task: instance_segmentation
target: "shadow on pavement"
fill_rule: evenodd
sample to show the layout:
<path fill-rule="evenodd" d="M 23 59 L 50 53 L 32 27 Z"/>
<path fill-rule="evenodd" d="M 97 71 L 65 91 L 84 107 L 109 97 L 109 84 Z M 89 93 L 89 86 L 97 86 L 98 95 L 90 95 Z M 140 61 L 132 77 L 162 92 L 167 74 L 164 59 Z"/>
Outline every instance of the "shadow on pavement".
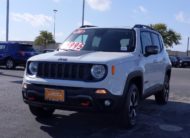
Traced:
<path fill-rule="evenodd" d="M 15 70 L 16 71 L 24 71 L 26 69 L 23 67 L 16 67 L 17 68 L 10 70 L 13 71 Z M 7 67 L 4 67 L 0 66 L 0 69 L 3 70 L 9 70 L 5 68 Z"/>
<path fill-rule="evenodd" d="M 102 114 L 82 113 L 74 113 L 70 115 L 61 115 L 55 114 L 53 118 L 47 119 L 41 119 L 37 118 L 35 119 L 43 125 L 40 128 L 54 138 L 61 137 L 96 137 L 94 138 L 101 137 L 131 137 L 136 138 L 143 137 L 151 137 L 158 138 L 160 137 L 165 138 L 163 137 L 169 138 L 167 137 L 178 138 L 176 137 L 185 138 L 190 136 L 190 104 L 184 103 L 174 102 L 170 102 L 164 106 L 156 105 L 153 100 L 147 100 L 143 102 L 139 112 L 138 124 L 133 129 L 127 130 L 119 128 L 114 122 L 115 118 L 111 115 Z M 182 131 L 176 132 L 171 129 L 170 131 L 161 129 L 160 126 L 165 124 L 168 124 L 178 126 L 182 128 Z"/>
<path fill-rule="evenodd" d="M 13 75 L 5 73 L 5 71 L 14 71 L 12 72 L 17 71 L 24 71 L 24 68 L 17 68 L 13 70 L 8 70 L 4 67 L 5 68 L 1 67 L 0 66 L 0 75 L 3 76 L 9 77 L 20 78 L 21 78 L 22 80 L 23 76 Z M 1 72 L 2 69 L 4 71 Z"/>
<path fill-rule="evenodd" d="M 22 84 L 23 81 L 21 80 L 17 81 L 11 81 L 12 83 L 21 84 Z"/>
<path fill-rule="evenodd" d="M 106 133 L 106 137 L 113 137 L 117 136 L 113 133 L 111 132 L 108 133 L 104 131 L 108 131 L 116 129 L 112 120 L 114 119 L 109 115 L 89 114 L 79 113 L 75 113 L 73 114 L 69 116 L 59 115 L 55 115 L 54 118 L 50 119 L 51 120 L 41 119 L 41 120 L 37 118 L 37 121 L 45 125 L 43 126 L 41 126 L 41 131 L 42 130 L 48 133 L 50 136 L 55 138 L 60 137 L 87 137 L 92 136 L 96 137 L 99 132 L 101 135 L 101 132 Z"/>
<path fill-rule="evenodd" d="M 10 77 L 19 78 L 23 79 L 23 76 L 12 75 L 6 74 L 0 72 L 0 75 L 3 76 Z"/>

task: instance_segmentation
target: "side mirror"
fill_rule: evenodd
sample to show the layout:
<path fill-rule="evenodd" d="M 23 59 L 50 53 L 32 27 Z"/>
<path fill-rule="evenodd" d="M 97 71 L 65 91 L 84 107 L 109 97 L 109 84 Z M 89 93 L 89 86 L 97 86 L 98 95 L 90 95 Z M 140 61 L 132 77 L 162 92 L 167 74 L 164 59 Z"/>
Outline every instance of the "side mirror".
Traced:
<path fill-rule="evenodd" d="M 145 54 L 146 56 L 158 54 L 159 53 L 159 49 L 158 46 L 154 45 L 149 45 L 151 46 L 146 46 L 145 49 Z"/>

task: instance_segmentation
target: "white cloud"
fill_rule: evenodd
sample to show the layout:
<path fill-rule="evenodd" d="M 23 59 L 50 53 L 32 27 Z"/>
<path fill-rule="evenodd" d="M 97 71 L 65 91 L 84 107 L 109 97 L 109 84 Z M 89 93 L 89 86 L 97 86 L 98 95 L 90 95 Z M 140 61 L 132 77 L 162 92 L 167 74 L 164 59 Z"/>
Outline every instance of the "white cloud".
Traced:
<path fill-rule="evenodd" d="M 58 32 L 54 35 L 56 35 L 56 37 L 63 37 L 64 35 L 64 33 L 62 32 Z"/>
<path fill-rule="evenodd" d="M 87 0 L 87 2 L 92 9 L 100 11 L 105 11 L 110 9 L 111 7 L 111 2 L 112 4 L 111 0 Z"/>
<path fill-rule="evenodd" d="M 178 12 L 175 16 L 176 21 L 183 23 L 190 24 L 190 17 L 186 16 L 184 12 L 183 11 L 179 11 L 181 12 Z"/>
<path fill-rule="evenodd" d="M 84 20 L 84 25 L 93 25 L 90 21 Z M 77 27 L 80 27 L 81 26 L 81 22 L 78 22 L 77 25 Z"/>
<path fill-rule="evenodd" d="M 91 25 L 93 24 L 89 21 L 85 20 L 84 23 L 84 25 Z"/>
<path fill-rule="evenodd" d="M 62 0 L 53 0 L 53 2 L 58 3 Z"/>
<path fill-rule="evenodd" d="M 7 33 L 3 30 L 1 30 L 0 33 L 1 35 L 5 35 Z"/>
<path fill-rule="evenodd" d="M 2 2 L 5 2 L 5 0 L 0 0 L 0 4 Z"/>
<path fill-rule="evenodd" d="M 143 13 L 147 13 L 148 11 L 145 7 L 141 6 L 138 7 L 139 11 L 141 11 Z"/>
<path fill-rule="evenodd" d="M 138 5 L 138 8 L 134 10 L 134 13 L 141 13 L 145 14 L 149 12 L 148 11 L 144 6 L 140 5 L 139 7 Z"/>
<path fill-rule="evenodd" d="M 11 19 L 16 22 L 24 22 L 28 23 L 34 27 L 39 27 L 46 26 L 53 22 L 53 18 L 49 16 L 47 16 L 43 14 L 38 14 L 34 15 L 30 13 L 11 13 Z"/>
<path fill-rule="evenodd" d="M 0 41 L 4 41 L 2 40 L 4 39 L 6 34 L 5 30 L 1 30 L 0 28 Z"/>

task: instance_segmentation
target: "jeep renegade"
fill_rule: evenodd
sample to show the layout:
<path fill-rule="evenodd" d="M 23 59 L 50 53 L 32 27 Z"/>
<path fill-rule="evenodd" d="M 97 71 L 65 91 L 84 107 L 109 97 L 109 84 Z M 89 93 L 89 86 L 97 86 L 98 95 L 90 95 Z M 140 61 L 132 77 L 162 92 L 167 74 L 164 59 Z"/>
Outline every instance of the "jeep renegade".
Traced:
<path fill-rule="evenodd" d="M 24 102 L 28 104 L 31 113 L 38 117 L 50 117 L 56 109 L 71 110 L 79 111 L 84 110 L 104 112 L 113 112 L 119 115 L 122 124 L 128 127 L 135 126 L 138 113 L 137 115 L 137 109 L 140 100 L 152 95 L 155 95 L 155 99 L 158 104 L 166 104 L 169 97 L 169 82 L 171 74 L 171 65 L 170 60 L 164 46 L 163 40 L 161 36 L 158 32 L 147 26 L 143 25 L 136 25 L 132 28 L 102 28 L 91 26 L 83 26 L 73 32 L 55 52 L 34 56 L 28 60 L 23 81 L 22 91 Z"/>

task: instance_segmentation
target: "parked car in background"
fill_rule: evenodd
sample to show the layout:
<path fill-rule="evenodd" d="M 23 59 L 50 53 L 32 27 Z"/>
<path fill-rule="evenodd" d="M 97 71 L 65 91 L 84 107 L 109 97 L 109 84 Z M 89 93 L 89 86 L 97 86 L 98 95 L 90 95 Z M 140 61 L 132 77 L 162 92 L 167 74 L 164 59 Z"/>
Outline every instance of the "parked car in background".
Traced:
<path fill-rule="evenodd" d="M 20 66 L 25 66 L 26 63 L 29 58 L 35 55 L 37 55 L 37 52 L 33 49 L 32 45 L 27 44 L 15 43 L 0 43 L 0 65 L 5 65 L 7 69 L 13 69 L 17 66 L 22 65 Z"/>
<path fill-rule="evenodd" d="M 178 57 L 179 61 L 179 66 L 183 68 L 184 67 L 186 67 L 190 66 L 190 57 Z"/>
<path fill-rule="evenodd" d="M 169 56 L 170 60 L 172 64 L 172 67 L 178 67 L 179 65 L 179 59 L 175 56 Z"/>
<path fill-rule="evenodd" d="M 42 53 L 47 53 L 55 51 L 55 49 L 44 49 Z"/>

